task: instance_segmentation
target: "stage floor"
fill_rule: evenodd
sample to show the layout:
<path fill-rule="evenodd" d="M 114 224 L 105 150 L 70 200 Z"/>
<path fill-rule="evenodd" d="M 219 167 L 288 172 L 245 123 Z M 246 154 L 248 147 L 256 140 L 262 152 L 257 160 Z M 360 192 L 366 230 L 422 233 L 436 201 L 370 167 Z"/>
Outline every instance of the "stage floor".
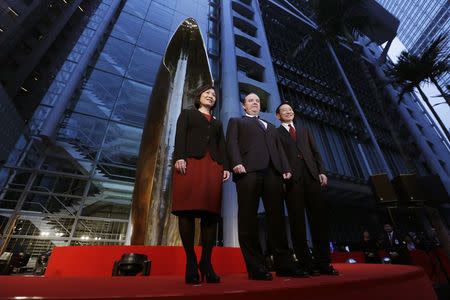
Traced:
<path fill-rule="evenodd" d="M 275 276 L 273 281 L 258 281 L 248 280 L 245 273 L 226 274 L 222 276 L 222 283 L 214 284 L 185 285 L 183 276 L 179 275 L 166 276 L 158 275 L 146 277 L 34 277 L 0 276 L 0 299 L 7 299 L 180 299 L 256 299 L 260 300 L 269 299 L 278 299 L 327 300 L 333 299 L 360 300 L 400 299 L 417 300 L 437 300 L 430 280 L 421 268 L 411 266 L 391 265 L 347 264 L 333 264 L 342 274 L 338 276 L 317 276 L 306 278 L 281 278 Z"/>

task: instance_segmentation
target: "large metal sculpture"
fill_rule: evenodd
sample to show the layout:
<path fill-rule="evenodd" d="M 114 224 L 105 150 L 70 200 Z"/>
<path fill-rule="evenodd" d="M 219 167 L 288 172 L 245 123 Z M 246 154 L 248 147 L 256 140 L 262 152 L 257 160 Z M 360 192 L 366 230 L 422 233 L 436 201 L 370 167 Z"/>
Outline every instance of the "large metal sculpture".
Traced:
<path fill-rule="evenodd" d="M 181 110 L 194 104 L 194 92 L 201 85 L 212 83 L 212 78 L 206 48 L 197 22 L 193 18 L 188 18 L 181 23 L 169 42 L 157 76 L 150 100 L 140 148 L 132 206 L 132 225 L 131 244 L 136 245 L 172 245 L 178 242 L 178 236 L 175 218 L 170 214 L 171 200 L 171 179 L 173 164 L 172 157 L 176 128 L 176 122 Z"/>

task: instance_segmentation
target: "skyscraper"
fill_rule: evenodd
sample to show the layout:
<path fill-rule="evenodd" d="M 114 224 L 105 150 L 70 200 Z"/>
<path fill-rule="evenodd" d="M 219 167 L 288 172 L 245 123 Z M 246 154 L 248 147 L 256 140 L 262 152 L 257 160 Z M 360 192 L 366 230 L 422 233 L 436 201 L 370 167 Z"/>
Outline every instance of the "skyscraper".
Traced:
<path fill-rule="evenodd" d="M 31 102 L 10 93 L 10 99 L 25 121 L 30 116 L 19 139 L 0 172 L 0 226 L 8 251 L 20 248 L 36 255 L 57 245 L 110 245 L 126 243 L 130 233 L 130 213 L 137 159 L 146 110 L 163 53 L 170 37 L 184 19 L 192 17 L 197 20 L 206 43 L 213 75 L 220 92 L 216 115 L 226 124 L 229 118 L 243 114 L 239 99 L 247 92 L 256 91 L 263 102 L 264 116 L 275 123 L 274 110 L 281 100 L 291 101 L 296 111 L 296 122 L 311 129 L 317 141 L 329 172 L 330 185 L 325 195 L 333 206 L 342 208 L 332 221 L 348 218 L 345 212 L 357 209 L 359 218 L 347 223 L 354 233 L 367 216 L 363 213 L 371 201 L 372 194 L 366 180 L 371 175 L 385 172 L 394 176 L 402 173 L 437 174 L 444 183 L 448 183 L 450 159 L 448 145 L 442 144 L 432 126 L 432 122 L 418 101 L 410 96 L 397 108 L 394 88 L 386 89 L 383 80 L 383 71 L 375 62 L 380 54 L 378 48 L 370 46 L 368 41 L 354 47 L 338 43 L 332 46 L 316 34 L 307 1 L 237 0 L 127 0 L 78 1 L 71 17 L 78 16 L 77 22 L 66 22 L 30 72 L 47 79 L 34 90 L 35 77 L 23 80 L 22 86 L 33 96 Z M 236 198 L 234 184 L 230 182 L 224 186 L 223 237 L 225 245 L 237 245 L 236 225 Z M 75 1 L 54 1 L 62 5 L 74 5 Z M 10 91 L 10 84 L 2 82 L 4 89 Z M 20 77 L 9 72 L 12 79 Z"/>
<path fill-rule="evenodd" d="M 416 55 L 422 53 L 425 48 L 435 39 L 440 35 L 450 35 L 450 2 L 447 0 L 429 0 L 425 1 L 415 0 L 378 0 L 376 1 L 386 8 L 390 13 L 394 15 L 400 20 L 400 24 L 398 32 L 398 37 L 408 50 L 410 52 Z M 441 77 L 438 81 L 440 85 L 445 86 L 450 85 L 450 72 Z M 450 55 L 450 39 L 447 38 L 446 42 L 443 46 L 446 55 Z"/>

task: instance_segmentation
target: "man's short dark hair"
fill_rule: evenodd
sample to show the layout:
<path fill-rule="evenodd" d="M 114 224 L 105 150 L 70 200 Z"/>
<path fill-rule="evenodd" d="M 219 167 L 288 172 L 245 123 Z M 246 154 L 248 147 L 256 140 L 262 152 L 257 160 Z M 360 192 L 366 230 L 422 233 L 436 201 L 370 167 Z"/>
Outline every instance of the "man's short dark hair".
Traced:
<path fill-rule="evenodd" d="M 246 93 L 244 97 L 241 99 L 241 103 L 244 104 L 245 104 L 245 99 L 248 95 L 253 94 L 255 94 L 259 99 L 259 95 L 255 92 L 250 92 Z"/>
<path fill-rule="evenodd" d="M 278 114 L 279 114 L 280 110 L 280 107 L 284 105 L 288 105 L 292 108 L 293 108 L 291 104 L 289 102 L 285 101 L 283 102 L 276 108 L 275 113 Z"/>

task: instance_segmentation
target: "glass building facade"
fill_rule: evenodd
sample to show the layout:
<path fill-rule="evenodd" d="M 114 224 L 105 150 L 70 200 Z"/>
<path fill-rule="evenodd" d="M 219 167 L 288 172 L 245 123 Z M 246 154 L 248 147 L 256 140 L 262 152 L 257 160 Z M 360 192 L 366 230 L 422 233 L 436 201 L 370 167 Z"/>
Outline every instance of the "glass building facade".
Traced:
<path fill-rule="evenodd" d="M 377 0 L 378 4 L 379 3 L 400 20 L 400 25 L 398 31 L 398 36 L 401 41 L 410 52 L 414 54 L 419 54 L 435 39 L 440 35 L 449 35 L 450 31 L 450 2 L 446 0 Z M 450 85 L 450 73 L 446 73 L 439 79 L 439 83 L 443 86 Z M 442 47 L 446 55 L 450 55 L 450 41 L 447 37 L 446 43 Z"/>
<path fill-rule="evenodd" d="M 155 80 L 167 43 L 179 24 L 188 17 L 196 18 L 206 44 L 213 76 L 220 92 L 218 115 L 226 125 L 228 118 L 241 115 L 240 97 L 247 92 L 257 91 L 264 103 L 264 117 L 275 123 L 274 109 L 283 99 L 292 102 L 296 112 L 296 122 L 310 129 L 317 141 L 329 172 L 330 186 L 326 194 L 327 199 L 340 207 L 341 215 L 335 213 L 333 237 L 338 240 L 344 223 L 348 224 L 345 230 L 359 239 L 359 231 L 367 216 L 365 212 L 372 196 L 367 180 L 368 176 L 389 171 L 393 176 L 404 173 L 449 175 L 449 147 L 439 142 L 423 107 L 413 99 L 405 100 L 399 114 L 380 80 L 377 67 L 369 56 L 363 58 L 344 45 L 335 45 L 334 51 L 356 95 L 363 113 L 359 113 L 349 94 L 349 88 L 344 82 L 331 52 L 310 26 L 308 1 L 232 0 L 225 1 L 201 0 L 100 0 L 79 5 L 85 21 L 67 54 L 54 71 L 25 130 L 0 171 L 0 228 L 7 251 L 21 250 L 36 255 L 60 245 L 124 245 L 130 237 L 130 213 L 137 159 L 147 109 Z M 228 182 L 224 187 L 223 230 L 225 245 L 236 245 L 236 197 L 233 182 Z M 353 206 L 359 212 L 352 222 L 347 221 Z M 53 127 L 55 134 L 48 140 L 41 137 Z M 370 137 L 371 131 L 381 152 L 381 157 Z M 407 120 L 409 115 L 415 115 L 414 124 Z M 367 128 L 363 120 L 367 120 L 371 130 Z M 382 163 L 383 158 L 389 170 Z"/>

